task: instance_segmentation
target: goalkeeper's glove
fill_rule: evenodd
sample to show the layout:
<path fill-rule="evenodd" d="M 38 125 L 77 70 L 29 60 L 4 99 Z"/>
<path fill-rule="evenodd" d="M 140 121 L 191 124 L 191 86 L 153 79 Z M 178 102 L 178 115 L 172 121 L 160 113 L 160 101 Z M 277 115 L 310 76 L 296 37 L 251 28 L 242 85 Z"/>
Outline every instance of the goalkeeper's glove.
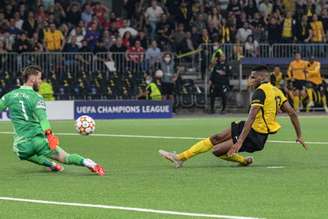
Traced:
<path fill-rule="evenodd" d="M 46 137 L 47 136 L 49 148 L 52 150 L 55 150 L 59 144 L 59 140 L 58 137 L 57 137 L 53 134 L 51 129 L 47 129 L 45 132 Z"/>

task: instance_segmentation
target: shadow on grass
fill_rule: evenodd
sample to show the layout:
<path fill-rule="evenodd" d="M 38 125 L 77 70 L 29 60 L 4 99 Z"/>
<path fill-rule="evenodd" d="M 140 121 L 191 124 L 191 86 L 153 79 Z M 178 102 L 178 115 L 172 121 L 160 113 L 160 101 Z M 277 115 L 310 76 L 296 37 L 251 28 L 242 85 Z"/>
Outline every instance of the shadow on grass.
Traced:
<path fill-rule="evenodd" d="M 59 172 L 52 172 L 45 169 L 35 168 L 27 169 L 29 170 L 23 169 L 15 168 L 15 176 L 40 176 L 44 177 L 55 176 L 66 176 L 64 177 L 71 176 L 84 176 L 95 177 L 99 177 L 99 176 L 86 170 L 83 171 L 83 168 L 81 168 L 81 172 L 66 170 Z"/>

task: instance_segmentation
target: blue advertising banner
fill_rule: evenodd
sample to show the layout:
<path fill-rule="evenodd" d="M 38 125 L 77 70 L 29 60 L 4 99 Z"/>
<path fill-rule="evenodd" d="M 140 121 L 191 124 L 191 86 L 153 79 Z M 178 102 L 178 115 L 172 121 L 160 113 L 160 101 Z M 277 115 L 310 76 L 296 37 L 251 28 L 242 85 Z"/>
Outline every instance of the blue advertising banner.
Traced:
<path fill-rule="evenodd" d="M 87 115 L 95 119 L 125 119 L 148 118 L 172 118 L 172 105 L 170 101 L 161 101 L 139 100 L 100 100 L 98 101 L 74 101 L 74 118 L 76 119 L 80 116 Z"/>

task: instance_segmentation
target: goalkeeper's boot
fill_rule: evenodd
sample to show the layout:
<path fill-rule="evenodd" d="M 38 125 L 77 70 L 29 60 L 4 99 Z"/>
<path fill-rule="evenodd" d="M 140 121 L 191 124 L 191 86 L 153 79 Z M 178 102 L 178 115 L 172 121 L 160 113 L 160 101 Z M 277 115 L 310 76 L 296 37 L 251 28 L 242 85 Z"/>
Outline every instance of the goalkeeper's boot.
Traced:
<path fill-rule="evenodd" d="M 103 167 L 98 164 L 97 163 L 94 167 L 90 168 L 89 168 L 91 172 L 93 172 L 100 176 L 104 176 L 105 175 L 105 171 Z"/>
<path fill-rule="evenodd" d="M 64 169 L 60 164 L 54 163 L 55 164 L 51 167 L 47 167 L 48 171 L 55 172 L 62 172 Z"/>
<path fill-rule="evenodd" d="M 243 164 L 240 164 L 240 166 L 247 166 L 251 165 L 254 161 L 254 158 L 250 156 L 246 157 L 245 156 L 245 161 L 247 161 Z"/>
<path fill-rule="evenodd" d="M 178 159 L 176 153 L 174 152 L 168 152 L 163 150 L 159 150 L 159 154 L 163 157 L 175 164 L 175 167 L 178 168 L 182 167 L 184 161 Z"/>

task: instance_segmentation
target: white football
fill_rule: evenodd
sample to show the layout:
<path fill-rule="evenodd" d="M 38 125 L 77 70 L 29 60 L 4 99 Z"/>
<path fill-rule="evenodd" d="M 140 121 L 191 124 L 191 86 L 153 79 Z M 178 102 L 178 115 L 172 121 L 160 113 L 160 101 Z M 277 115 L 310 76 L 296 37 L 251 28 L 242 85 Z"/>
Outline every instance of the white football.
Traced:
<path fill-rule="evenodd" d="M 92 134 L 95 130 L 95 120 L 90 117 L 86 115 L 82 115 L 84 116 L 80 116 L 76 121 L 75 126 L 77 132 L 82 135 L 87 135 Z"/>

